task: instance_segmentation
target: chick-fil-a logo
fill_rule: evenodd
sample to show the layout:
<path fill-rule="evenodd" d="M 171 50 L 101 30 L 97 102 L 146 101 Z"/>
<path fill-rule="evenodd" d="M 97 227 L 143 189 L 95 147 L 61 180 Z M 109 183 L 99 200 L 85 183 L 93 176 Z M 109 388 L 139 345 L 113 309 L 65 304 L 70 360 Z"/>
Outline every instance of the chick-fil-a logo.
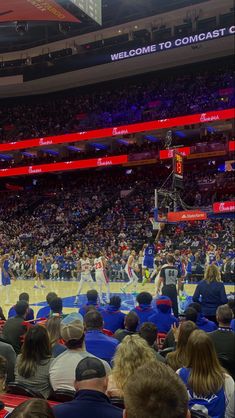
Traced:
<path fill-rule="evenodd" d="M 202 113 L 200 118 L 200 122 L 207 122 L 219 120 L 220 118 L 218 114 L 210 116 L 206 116 L 208 115 L 206 113 Z"/>
<path fill-rule="evenodd" d="M 128 134 L 128 129 L 120 129 L 116 127 L 114 127 L 112 131 L 112 135 L 114 136 L 119 135 L 123 135 Z"/>
<path fill-rule="evenodd" d="M 29 166 L 28 171 L 29 174 L 40 173 L 42 172 L 42 169 L 40 168 L 34 168 L 33 166 Z"/>
<path fill-rule="evenodd" d="M 109 166 L 113 164 L 112 160 L 104 160 L 100 158 L 97 160 L 97 166 Z"/>

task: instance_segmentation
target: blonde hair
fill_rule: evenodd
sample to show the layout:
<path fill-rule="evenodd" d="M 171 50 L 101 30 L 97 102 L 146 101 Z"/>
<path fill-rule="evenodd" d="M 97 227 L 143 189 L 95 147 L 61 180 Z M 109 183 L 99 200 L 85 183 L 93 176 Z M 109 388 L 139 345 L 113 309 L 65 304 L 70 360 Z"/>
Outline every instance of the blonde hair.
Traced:
<path fill-rule="evenodd" d="M 224 385 L 225 381 L 225 371 L 220 364 L 211 338 L 202 330 L 195 330 L 190 336 L 187 345 L 187 363 L 185 366 L 190 369 L 190 374 L 188 382 L 188 385 L 197 396 L 206 396 L 217 393 Z"/>
<path fill-rule="evenodd" d="M 116 353 L 114 357 L 114 366 L 112 374 L 114 379 L 115 383 L 119 389 L 123 390 L 127 380 L 134 372 L 137 368 L 151 361 L 156 361 L 156 357 L 154 352 L 152 348 L 148 345 L 146 341 L 137 335 L 129 335 L 131 336 L 126 336 L 122 342 L 118 347 Z"/>
<path fill-rule="evenodd" d="M 61 319 L 62 318 L 54 316 L 56 317 L 52 317 L 47 321 L 46 326 L 49 336 L 50 342 L 52 347 L 54 347 L 57 342 L 61 339 Z"/>
<path fill-rule="evenodd" d="M 215 282 L 213 281 L 221 282 L 221 276 L 219 268 L 214 264 L 207 266 L 204 277 L 204 280 L 208 283 Z"/>

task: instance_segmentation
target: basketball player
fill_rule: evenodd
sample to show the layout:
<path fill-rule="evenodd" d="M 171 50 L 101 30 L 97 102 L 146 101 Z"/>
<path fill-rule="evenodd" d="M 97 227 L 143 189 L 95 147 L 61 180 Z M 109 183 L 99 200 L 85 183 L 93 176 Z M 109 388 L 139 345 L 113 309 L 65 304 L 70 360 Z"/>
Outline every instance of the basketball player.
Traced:
<path fill-rule="evenodd" d="M 142 284 L 143 287 L 147 281 L 149 281 L 151 274 L 154 270 L 154 261 L 156 250 L 155 245 L 158 241 L 161 231 L 161 229 L 159 229 L 155 241 L 152 239 L 149 240 L 148 244 L 144 244 L 143 249 L 143 255 L 142 274 L 143 279 Z"/>
<path fill-rule="evenodd" d="M 34 260 L 34 267 L 36 276 L 35 279 L 35 283 L 34 288 L 37 289 L 38 289 L 40 285 L 41 288 L 45 288 L 45 286 L 43 285 L 44 273 L 43 275 L 44 269 L 44 262 L 45 264 L 44 256 L 42 250 L 39 250 L 38 255 L 35 255 Z"/>
<path fill-rule="evenodd" d="M 101 251 L 96 253 L 96 258 L 94 259 L 95 275 L 96 281 L 98 285 L 98 290 L 100 302 L 100 304 L 105 304 L 104 300 L 103 299 L 103 294 L 102 292 L 103 284 L 106 288 L 106 303 L 109 303 L 110 299 L 110 288 L 109 279 L 106 272 L 106 267 L 107 263 L 106 258 L 102 255 Z"/>
<path fill-rule="evenodd" d="M 212 245 L 214 244 L 210 245 L 206 254 L 206 264 L 208 265 L 215 264 L 217 259 L 216 249 L 216 245 Z"/>
<path fill-rule="evenodd" d="M 11 283 L 11 279 L 10 260 L 10 256 L 9 254 L 5 254 L 4 256 L 3 254 L 0 260 L 0 265 L 1 279 L 0 281 L 5 290 L 5 303 L 8 304 L 9 302 L 9 292 Z"/>
<path fill-rule="evenodd" d="M 129 281 L 125 284 L 121 290 L 124 293 L 126 293 L 126 289 L 133 284 L 134 289 L 134 293 L 136 293 L 138 284 L 138 277 L 136 274 L 136 272 L 138 269 L 135 250 L 132 250 L 127 262 L 127 263 L 124 269 L 128 277 Z"/>
<path fill-rule="evenodd" d="M 80 277 L 80 282 L 76 298 L 74 304 L 78 304 L 78 300 L 82 290 L 84 283 L 87 282 L 90 284 L 90 289 L 93 289 L 94 287 L 94 282 L 91 275 L 92 266 L 91 263 L 90 258 L 89 258 L 87 253 L 85 251 L 82 255 L 82 258 L 79 260 L 78 265 L 78 272 L 82 273 L 81 274 Z"/>

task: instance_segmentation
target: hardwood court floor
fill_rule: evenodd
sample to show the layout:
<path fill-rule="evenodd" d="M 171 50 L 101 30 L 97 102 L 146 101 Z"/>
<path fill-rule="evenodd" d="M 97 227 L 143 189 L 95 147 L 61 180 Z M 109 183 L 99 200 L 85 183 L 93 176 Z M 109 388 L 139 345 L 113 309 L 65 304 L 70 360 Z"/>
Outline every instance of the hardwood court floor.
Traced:
<path fill-rule="evenodd" d="M 59 297 L 63 298 L 64 310 L 63 308 L 64 313 L 76 312 L 78 308 L 73 306 L 74 299 L 77 292 L 78 282 L 63 282 L 49 281 L 45 282 L 46 288 L 40 289 L 33 289 L 34 283 L 35 282 L 31 281 L 17 280 L 19 281 L 13 282 L 9 290 L 9 302 L 7 305 L 5 290 L 1 285 L 0 288 L 0 306 L 1 306 L 6 317 L 9 309 L 18 299 L 18 297 L 21 292 L 25 292 L 29 293 L 30 299 L 30 303 L 37 314 L 38 309 L 45 303 L 47 293 L 52 291 L 57 293 Z M 119 294 L 122 298 L 122 310 L 125 311 L 134 307 L 135 297 L 131 293 L 123 295 L 121 291 L 122 283 L 117 282 L 115 283 L 111 283 L 111 293 Z M 148 291 L 153 294 L 155 289 L 155 284 L 147 284 L 143 287 L 139 282 L 138 288 L 138 292 L 144 291 Z M 185 290 L 188 295 L 192 295 L 196 285 L 194 284 L 185 284 Z M 86 292 L 89 288 L 87 284 L 84 284 L 83 293 L 79 300 L 79 306 L 85 302 L 85 296 Z M 226 285 L 226 290 L 227 294 L 235 290 L 234 289 L 233 285 Z"/>

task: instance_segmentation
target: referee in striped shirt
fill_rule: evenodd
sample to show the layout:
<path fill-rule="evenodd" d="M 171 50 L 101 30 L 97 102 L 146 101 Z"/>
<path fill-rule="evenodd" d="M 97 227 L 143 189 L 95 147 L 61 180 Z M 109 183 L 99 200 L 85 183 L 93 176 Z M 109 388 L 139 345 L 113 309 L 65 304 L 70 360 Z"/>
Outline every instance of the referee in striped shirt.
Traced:
<path fill-rule="evenodd" d="M 159 279 L 157 283 L 156 293 L 157 297 L 159 295 L 161 286 L 162 286 L 162 295 L 167 296 L 171 299 L 173 311 L 175 316 L 178 317 L 178 307 L 177 292 L 177 288 L 176 286 L 178 282 L 179 276 L 179 272 L 176 266 L 175 265 L 175 260 L 173 256 L 174 255 L 168 255 L 166 260 L 167 262 L 162 268 L 160 272 Z"/>

